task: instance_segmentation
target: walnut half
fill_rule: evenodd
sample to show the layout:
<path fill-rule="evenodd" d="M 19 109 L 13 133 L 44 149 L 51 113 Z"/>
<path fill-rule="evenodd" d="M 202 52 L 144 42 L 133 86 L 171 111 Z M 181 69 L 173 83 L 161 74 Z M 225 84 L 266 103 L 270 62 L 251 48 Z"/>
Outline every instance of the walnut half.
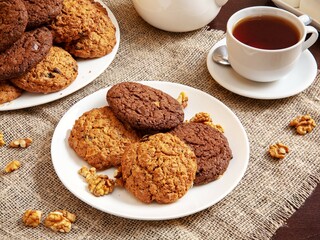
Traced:
<path fill-rule="evenodd" d="M 5 169 L 3 170 L 7 173 L 10 173 L 18 169 L 19 167 L 20 169 L 21 164 L 18 160 L 14 160 L 12 161 L 6 165 Z"/>
<path fill-rule="evenodd" d="M 39 226 L 40 222 L 41 222 L 41 218 L 42 212 L 38 210 L 32 210 L 28 209 L 30 210 L 26 210 L 23 216 L 22 220 L 23 222 L 26 226 L 35 227 Z"/>
<path fill-rule="evenodd" d="M 273 145 L 272 144 L 269 148 L 269 151 L 270 155 L 274 158 L 281 159 L 285 158 L 286 154 L 289 153 L 289 148 L 285 145 L 281 143 L 277 143 Z"/>
<path fill-rule="evenodd" d="M 296 132 L 301 135 L 306 135 L 304 134 L 311 132 L 316 126 L 316 122 L 315 124 L 314 118 L 313 120 L 309 114 L 306 115 L 300 116 L 299 116 L 295 118 L 290 122 L 289 126 L 292 126 L 296 128 Z"/>
<path fill-rule="evenodd" d="M 56 210 L 58 211 L 51 212 L 49 213 L 44 221 L 44 225 L 49 228 L 56 232 L 63 232 L 65 233 L 70 232 L 71 228 L 71 224 L 76 220 L 76 216 L 73 214 L 65 210 Z"/>

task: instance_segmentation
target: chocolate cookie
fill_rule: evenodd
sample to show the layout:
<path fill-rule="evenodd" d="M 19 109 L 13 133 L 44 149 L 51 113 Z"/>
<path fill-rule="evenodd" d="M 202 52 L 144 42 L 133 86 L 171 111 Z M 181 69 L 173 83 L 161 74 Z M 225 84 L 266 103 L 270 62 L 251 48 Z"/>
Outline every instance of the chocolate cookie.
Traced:
<path fill-rule="evenodd" d="M 103 169 L 115 166 L 120 165 L 122 155 L 126 147 L 132 143 L 140 140 L 135 131 L 123 125 L 114 115 L 109 107 L 103 107 L 101 108 L 93 109 L 85 113 L 80 117 L 76 121 L 69 136 L 68 141 L 70 146 L 78 155 L 89 163 L 89 164 L 97 169 Z"/>
<path fill-rule="evenodd" d="M 155 131 L 159 131 L 171 129 L 184 121 L 184 113 L 182 108 L 178 101 L 169 95 L 161 91 L 139 83 L 129 82 L 124 82 L 115 85 L 107 92 L 107 101 L 117 117 L 122 121 L 126 122 L 134 128 L 141 130 Z"/>
<path fill-rule="evenodd" d="M 177 137 L 168 133 L 160 133 L 144 138 L 139 142 L 131 144 L 125 151 L 122 158 L 121 163 L 122 180 L 125 188 L 141 201 L 145 203 L 150 203 L 154 201 L 161 203 L 171 203 L 176 201 L 185 195 L 188 190 L 192 187 L 197 167 L 196 162 L 196 158 L 192 150 L 182 141 Z"/>
<path fill-rule="evenodd" d="M 97 18 L 95 18 L 96 12 L 96 6 L 93 0 L 64 0 L 63 2 L 62 13 L 56 17 L 49 27 L 52 32 L 54 38 L 54 42 L 59 43 L 64 43 L 73 41 L 79 39 L 84 36 L 88 36 L 90 32 L 95 31 L 97 27 Z"/>
<path fill-rule="evenodd" d="M 21 96 L 22 92 L 22 90 L 17 87 L 13 85 L 8 81 L 3 81 L 1 82 L 0 83 L 0 104 L 4 103 L 9 102 Z"/>
<path fill-rule="evenodd" d="M 23 0 L 24 3 L 26 7 L 28 13 L 29 19 L 27 26 L 28 29 L 33 28 L 39 27 L 43 25 L 48 24 L 57 16 L 61 13 L 63 0 L 31 0 Z"/>
<path fill-rule="evenodd" d="M 50 93 L 62 90 L 68 86 L 76 79 L 78 72 L 78 66 L 76 61 L 68 52 L 63 49 L 59 47 L 53 46 L 48 53 L 44 59 L 31 69 L 25 74 L 17 78 L 10 79 L 10 81 L 20 88 L 25 90 L 29 92 L 44 93 Z"/>
<path fill-rule="evenodd" d="M 20 76 L 32 67 L 38 63 L 46 56 L 50 49 L 52 45 L 52 36 L 50 31 L 46 28 L 42 27 L 29 32 L 25 32 L 20 39 L 13 44 L 10 48 L 0 54 L 0 81 Z"/>
<path fill-rule="evenodd" d="M 96 25 L 96 29 L 88 33 L 88 35 L 84 36 L 77 40 L 68 43 L 63 47 L 73 55 L 77 57 L 84 58 L 95 58 L 104 56 L 111 52 L 114 47 L 116 43 L 116 29 L 108 15 L 107 11 L 100 3 L 96 2 L 94 5 L 96 9 L 95 19 Z"/>
<path fill-rule="evenodd" d="M 0 52 L 1 52 L 7 49 L 15 42 L 21 37 L 25 30 L 28 22 L 28 16 L 26 8 L 24 4 L 21 0 L 4 0 L 0 2 Z"/>
<path fill-rule="evenodd" d="M 219 178 L 226 170 L 232 157 L 232 153 L 227 140 L 225 136 L 221 132 L 214 128 L 206 124 L 200 123 L 184 123 L 169 132 L 177 136 L 187 144 L 194 151 L 197 158 L 197 170 L 196 177 L 194 183 L 195 185 L 199 185 L 208 183 Z"/>

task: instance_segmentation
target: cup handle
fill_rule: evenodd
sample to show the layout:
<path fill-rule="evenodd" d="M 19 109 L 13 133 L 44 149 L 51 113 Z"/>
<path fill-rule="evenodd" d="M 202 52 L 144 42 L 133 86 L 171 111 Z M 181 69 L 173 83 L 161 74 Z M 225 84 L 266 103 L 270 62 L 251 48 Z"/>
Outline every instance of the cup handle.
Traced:
<path fill-rule="evenodd" d="M 303 43 L 302 47 L 302 51 L 306 50 L 307 49 L 313 45 L 316 41 L 318 37 L 319 33 L 318 32 L 314 27 L 310 26 L 305 26 L 306 32 L 308 35 L 310 32 L 311 36 Z M 311 22 L 311 18 L 307 15 L 302 15 L 298 17 L 303 24 L 306 25 L 310 24 Z"/>

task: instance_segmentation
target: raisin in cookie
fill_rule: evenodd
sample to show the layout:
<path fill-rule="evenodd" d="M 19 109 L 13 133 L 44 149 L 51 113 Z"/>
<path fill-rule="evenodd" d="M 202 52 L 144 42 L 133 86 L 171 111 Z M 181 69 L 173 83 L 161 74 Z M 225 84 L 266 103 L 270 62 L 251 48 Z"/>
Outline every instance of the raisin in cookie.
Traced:
<path fill-rule="evenodd" d="M 0 54 L 0 81 L 20 76 L 32 67 L 38 63 L 46 56 L 50 49 L 52 45 L 52 34 L 47 28 L 43 27 L 27 32 L 25 32 L 20 39 L 13 44 L 10 48 Z"/>
<path fill-rule="evenodd" d="M 29 92 L 44 93 L 50 93 L 62 90 L 68 86 L 76 79 L 78 72 L 78 66 L 76 61 L 68 52 L 63 49 L 59 47 L 53 46 L 47 55 L 42 61 L 32 68 L 25 74 L 20 77 L 11 79 L 11 82 L 20 88 L 25 90 Z"/>
<path fill-rule="evenodd" d="M 221 132 L 214 128 L 206 124 L 202 123 L 196 123 L 192 122 L 190 123 L 184 123 L 180 125 L 171 131 L 170 132 L 178 137 L 191 147 L 192 150 L 194 151 L 197 158 L 197 169 L 196 178 L 194 182 L 195 185 L 199 185 L 208 183 L 219 178 L 226 170 L 232 157 L 232 153 L 227 140 L 225 136 Z"/>
<path fill-rule="evenodd" d="M 113 166 L 118 166 L 121 162 L 121 157 L 126 147 L 132 143 L 138 141 L 139 138 L 135 131 L 122 124 L 114 115 L 109 107 L 103 107 L 101 108 L 93 109 L 85 113 L 80 117 L 76 121 L 73 127 L 68 140 L 70 147 L 81 157 L 89 163 L 89 164 L 97 169 L 104 169 Z"/>
<path fill-rule="evenodd" d="M 56 17 L 61 13 L 63 0 L 49 0 L 51 1 L 45 0 L 23 0 L 27 10 L 29 19 L 28 22 L 27 27 L 28 29 L 33 28 L 39 27 L 43 25 L 48 24 Z"/>
<path fill-rule="evenodd" d="M 171 203 L 176 201 L 185 195 L 188 190 L 192 187 L 197 167 L 195 154 L 186 144 L 177 137 L 168 133 L 160 133 L 144 138 L 139 142 L 131 144 L 125 151 L 122 158 L 121 165 L 122 179 L 125 188 L 141 201 L 145 203 L 150 203 L 154 201 L 161 203 Z"/>
<path fill-rule="evenodd" d="M 77 57 L 84 58 L 96 58 L 104 56 L 111 52 L 116 44 L 116 29 L 108 15 L 107 10 L 99 3 L 97 1 L 94 5 L 96 9 L 96 14 L 94 19 L 96 23 L 96 29 L 88 33 L 88 35 L 84 36 L 77 40 L 68 43 L 63 47 L 73 55 Z"/>
<path fill-rule="evenodd" d="M 182 108 L 178 101 L 169 95 L 159 90 L 139 83 L 129 82 L 122 82 L 111 87 L 107 94 L 107 101 L 117 117 L 122 121 L 126 122 L 136 129 L 150 131 L 161 131 L 171 129 L 184 121 L 184 113 Z"/>
<path fill-rule="evenodd" d="M 4 103 L 9 102 L 21 96 L 22 92 L 22 90 L 17 87 L 13 85 L 8 81 L 3 81 L 1 82 L 0 83 L 0 104 Z"/>
<path fill-rule="evenodd" d="M 0 1 L 0 53 L 8 48 L 21 37 L 25 30 L 28 22 L 28 14 L 26 8 L 24 4 L 21 0 L 6 0 L 4 1 Z"/>

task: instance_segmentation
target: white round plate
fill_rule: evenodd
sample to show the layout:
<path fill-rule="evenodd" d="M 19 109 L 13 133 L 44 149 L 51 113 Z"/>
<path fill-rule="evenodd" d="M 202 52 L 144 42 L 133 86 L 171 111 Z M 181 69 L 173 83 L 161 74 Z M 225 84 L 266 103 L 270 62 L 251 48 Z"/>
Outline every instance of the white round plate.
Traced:
<path fill-rule="evenodd" d="M 185 110 L 185 119 L 190 119 L 194 114 L 202 111 L 210 113 L 214 121 L 212 122 L 221 124 L 225 130 L 225 135 L 229 141 L 231 149 L 233 153 L 233 158 L 223 176 L 218 180 L 202 186 L 196 186 L 190 189 L 187 194 L 176 202 L 171 204 L 156 204 L 158 203 L 146 204 L 141 202 L 123 188 L 115 188 L 114 192 L 109 195 L 98 197 L 93 196 L 87 189 L 87 185 L 82 177 L 76 172 L 84 165 L 89 166 L 86 162 L 78 157 L 68 144 L 68 138 L 75 121 L 85 112 L 98 107 L 106 106 L 106 94 L 109 88 L 102 89 L 86 97 L 78 102 L 67 111 L 58 124 L 54 132 L 51 145 L 51 155 L 54 168 L 58 176 L 67 189 L 80 199 L 95 208 L 107 213 L 126 218 L 145 220 L 160 220 L 177 218 L 189 215 L 210 207 L 222 199 L 235 188 L 245 173 L 249 159 L 249 142 L 244 128 L 237 117 L 228 107 L 218 100 L 208 94 L 196 89 L 183 85 L 168 82 L 148 81 L 144 81 L 143 84 L 159 89 L 177 98 L 181 91 L 186 92 L 189 98 L 188 106 Z M 113 178 L 114 169 L 109 169 L 102 172 Z"/>
<path fill-rule="evenodd" d="M 22 96 L 8 103 L 0 104 L 0 111 L 14 110 L 26 108 L 43 104 L 57 100 L 75 92 L 76 91 L 84 87 L 90 83 L 100 75 L 111 63 L 115 57 L 119 47 L 120 39 L 120 31 L 118 23 L 115 17 L 109 8 L 105 5 L 103 5 L 107 10 L 110 18 L 116 28 L 116 38 L 117 42 L 112 51 L 112 52 L 105 56 L 99 58 L 93 59 L 77 59 L 78 67 L 78 76 L 72 84 L 66 88 L 58 92 L 47 94 L 41 94 L 35 93 L 23 92 Z"/>
<path fill-rule="evenodd" d="M 212 47 L 207 56 L 207 67 L 213 79 L 223 87 L 234 93 L 250 98 L 261 99 L 277 99 L 284 98 L 298 94 L 309 87 L 315 79 L 317 72 L 317 64 L 312 54 L 307 50 L 303 52 L 295 68 L 288 75 L 281 79 L 273 82 L 264 83 L 251 81 L 239 75 L 229 66 L 223 66 L 212 61 L 212 53 L 217 47 L 226 44 L 225 38 L 218 42 Z"/>

